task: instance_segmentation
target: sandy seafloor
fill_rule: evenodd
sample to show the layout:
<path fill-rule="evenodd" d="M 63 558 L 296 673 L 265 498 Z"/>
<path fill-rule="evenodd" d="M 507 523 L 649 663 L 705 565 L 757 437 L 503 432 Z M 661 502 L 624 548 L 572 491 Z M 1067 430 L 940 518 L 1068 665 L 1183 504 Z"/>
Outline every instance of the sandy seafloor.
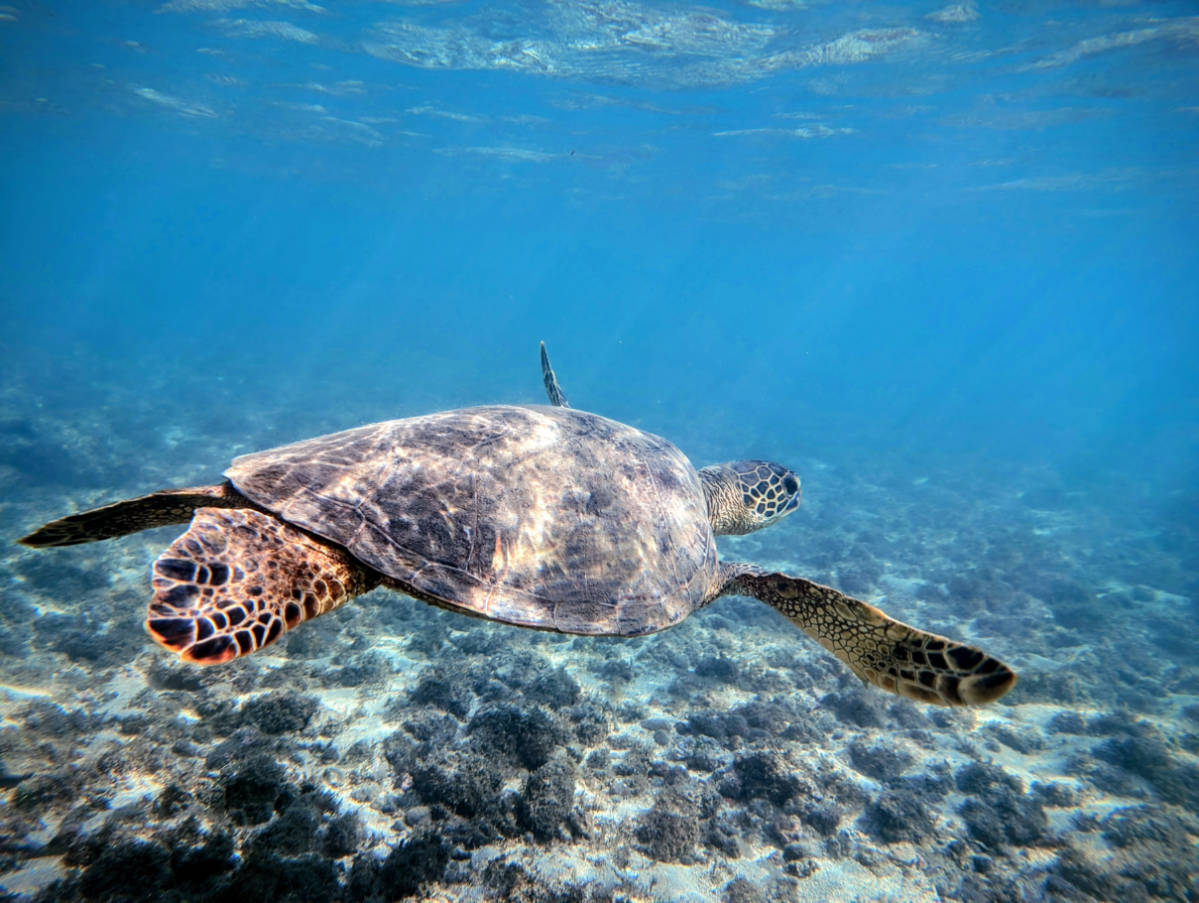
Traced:
<path fill-rule="evenodd" d="M 1071 479 L 1046 467 L 862 452 L 796 462 L 806 484 L 802 509 L 769 531 L 721 542 L 722 553 L 828 582 L 914 624 L 980 645 L 1018 667 L 1021 683 L 998 705 L 966 711 L 921 706 L 868 687 L 764 604 L 725 598 L 674 629 L 637 641 L 537 633 L 465 618 L 380 590 L 294 632 L 264 652 L 212 670 L 179 665 L 143 633 L 149 564 L 179 531 L 173 527 L 90 546 L 37 552 L 7 543 L 49 518 L 157 488 L 214 481 L 232 454 L 387 416 L 376 396 L 351 394 L 335 413 L 286 396 L 256 410 L 242 385 L 209 384 L 212 404 L 180 418 L 170 371 L 159 371 L 125 402 L 72 408 L 51 397 L 32 403 L 17 380 L 0 401 L 0 587 L 0 802 L 0 886 L 16 900 L 642 900 L 647 901 L 1199 900 L 1199 662 L 1195 498 L 1155 496 L 1134 478 L 1097 472 Z M 671 435 L 698 464 L 739 456 L 754 438 L 730 417 L 727 424 L 680 423 Z M 408 394 L 409 414 L 447 405 L 447 400 Z M 103 373 L 86 374 L 102 395 Z"/>

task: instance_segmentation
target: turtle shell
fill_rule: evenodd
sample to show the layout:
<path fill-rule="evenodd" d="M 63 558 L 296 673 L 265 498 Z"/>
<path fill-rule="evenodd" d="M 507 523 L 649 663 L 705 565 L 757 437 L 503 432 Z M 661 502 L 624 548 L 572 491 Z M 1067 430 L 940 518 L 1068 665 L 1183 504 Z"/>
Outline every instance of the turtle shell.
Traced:
<path fill-rule="evenodd" d="M 717 569 L 716 547 L 699 478 L 686 456 L 669 441 L 600 416 L 568 408 L 541 406 L 485 406 L 379 423 L 236 458 L 225 475 L 244 496 L 286 521 L 341 546 L 410 595 L 471 614 L 530 627 L 585 634 L 640 635 L 674 625 L 702 604 Z"/>

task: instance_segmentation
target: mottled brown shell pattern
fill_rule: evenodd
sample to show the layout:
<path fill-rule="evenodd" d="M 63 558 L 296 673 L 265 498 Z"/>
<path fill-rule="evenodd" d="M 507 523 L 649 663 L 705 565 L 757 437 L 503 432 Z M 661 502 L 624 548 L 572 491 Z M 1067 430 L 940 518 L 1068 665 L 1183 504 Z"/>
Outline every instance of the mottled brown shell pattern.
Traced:
<path fill-rule="evenodd" d="M 596 415 L 559 406 L 486 406 L 380 423 L 237 458 L 225 474 L 248 499 L 288 522 L 345 547 L 356 558 L 418 596 L 485 617 L 516 624 L 586 634 L 640 635 L 676 624 L 704 602 L 717 568 L 715 543 L 699 478 L 684 454 L 669 441 Z"/>

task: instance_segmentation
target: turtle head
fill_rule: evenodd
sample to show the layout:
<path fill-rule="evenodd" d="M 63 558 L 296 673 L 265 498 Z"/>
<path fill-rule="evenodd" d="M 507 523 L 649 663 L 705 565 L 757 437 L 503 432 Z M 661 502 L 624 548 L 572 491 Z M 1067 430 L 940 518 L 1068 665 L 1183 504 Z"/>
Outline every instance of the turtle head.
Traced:
<path fill-rule="evenodd" d="M 746 534 L 770 525 L 796 509 L 801 500 L 801 486 L 799 477 L 789 469 L 776 463 L 758 460 L 741 460 L 705 467 L 698 471 L 706 498 L 709 516 L 714 532 L 718 534 Z"/>

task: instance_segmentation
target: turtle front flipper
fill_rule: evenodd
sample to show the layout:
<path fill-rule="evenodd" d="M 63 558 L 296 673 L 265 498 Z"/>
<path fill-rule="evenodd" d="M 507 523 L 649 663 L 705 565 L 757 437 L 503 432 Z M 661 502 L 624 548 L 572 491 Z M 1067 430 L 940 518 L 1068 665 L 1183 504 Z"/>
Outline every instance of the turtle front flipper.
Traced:
<path fill-rule="evenodd" d="M 251 504 L 227 482 L 213 486 L 161 490 L 142 497 L 126 500 L 49 522 L 17 542 L 37 548 L 68 546 L 118 537 L 156 527 L 188 522 L 197 507 L 243 507 Z"/>
<path fill-rule="evenodd" d="M 544 340 L 540 344 L 540 354 L 543 382 L 549 399 L 552 405 L 569 408 L 570 406 L 553 370 Z"/>
<path fill-rule="evenodd" d="M 155 640 L 193 664 L 218 664 L 262 648 L 302 622 L 330 611 L 380 583 L 380 575 L 356 562 L 344 549 L 316 538 L 265 513 L 247 508 L 228 510 L 206 507 L 196 510 L 190 527 L 153 564 L 154 599 L 150 602 L 146 627 Z"/>
<path fill-rule="evenodd" d="M 751 565 L 723 564 L 717 595 L 736 594 L 751 596 L 772 605 L 851 668 L 858 677 L 884 689 L 912 699 L 943 705 L 969 705 L 991 702 L 1003 696 L 1016 683 L 1016 675 L 1006 664 L 975 648 L 918 629 L 892 619 L 877 608 L 824 585 L 779 573 L 768 573 Z"/>

